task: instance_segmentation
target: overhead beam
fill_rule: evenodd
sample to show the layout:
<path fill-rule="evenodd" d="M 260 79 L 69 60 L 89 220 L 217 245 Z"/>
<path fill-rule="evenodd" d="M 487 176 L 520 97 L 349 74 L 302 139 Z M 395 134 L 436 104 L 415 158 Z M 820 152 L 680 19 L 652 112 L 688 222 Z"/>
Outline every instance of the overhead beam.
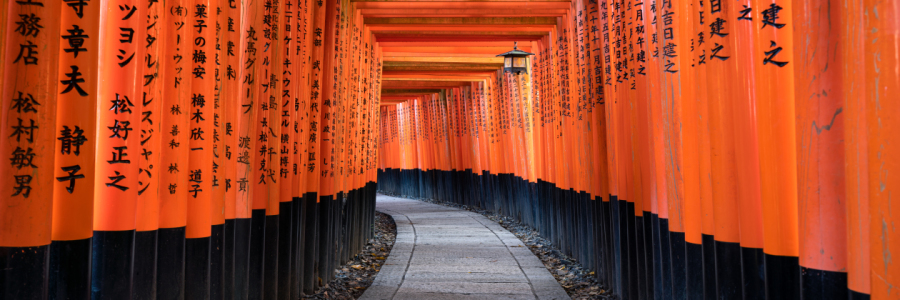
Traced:
<path fill-rule="evenodd" d="M 426 81 L 394 81 L 389 84 L 383 85 L 383 87 L 390 88 L 418 89 L 440 89 L 453 88 L 470 85 L 473 81 L 446 81 L 442 82 Z"/>
<path fill-rule="evenodd" d="M 502 63 L 457 63 L 435 62 L 383 62 L 383 71 L 435 71 L 484 71 L 497 70 L 502 67 Z"/>
<path fill-rule="evenodd" d="M 514 45 L 515 41 L 403 41 L 399 42 L 395 41 L 379 41 L 379 45 L 384 48 L 385 47 L 507 47 L 511 50 Z"/>
<path fill-rule="evenodd" d="M 412 1 L 408 0 L 350 0 L 355 3 L 370 2 L 387 2 L 404 3 L 427 2 L 533 2 L 537 3 L 544 2 L 561 2 L 568 3 L 572 0 L 533 0 L 535 1 L 528 0 L 522 1 L 524 0 L 416 0 Z"/>
<path fill-rule="evenodd" d="M 437 54 L 433 52 L 383 52 L 383 57 L 395 57 L 400 56 L 413 57 L 417 56 L 422 57 L 432 57 Z M 496 57 L 497 53 L 492 52 L 488 53 L 440 53 L 440 55 L 448 57 L 474 57 L 487 58 Z"/>
<path fill-rule="evenodd" d="M 519 9 L 530 8 L 557 9 L 567 9 L 571 8 L 571 3 L 567 1 L 563 2 L 551 2 L 512 0 L 503 2 L 475 1 L 435 1 L 389 2 L 385 1 L 375 2 L 359 2 L 355 3 L 357 9 L 492 9 L 497 10 L 513 8 Z"/>
<path fill-rule="evenodd" d="M 381 82 L 385 85 L 389 85 L 397 83 L 395 82 L 408 81 L 437 82 L 442 82 L 446 83 L 449 82 L 453 83 L 464 82 L 475 82 L 483 80 L 485 78 L 476 78 L 454 77 L 442 77 L 431 75 L 433 76 L 407 77 L 399 77 L 383 78 Z"/>
<path fill-rule="evenodd" d="M 473 24 L 367 24 L 367 28 L 372 32 L 376 34 L 387 31 L 408 31 L 421 33 L 428 32 L 440 32 L 440 31 L 469 34 L 478 33 L 506 32 L 521 35 L 527 32 L 538 32 L 541 34 L 552 31 L 556 25 L 544 25 L 536 24 L 532 25 L 514 24 L 499 24 L 495 25 Z"/>
<path fill-rule="evenodd" d="M 390 95 L 411 95 L 426 94 L 437 93 L 441 92 L 441 89 L 381 89 L 381 96 Z"/>
<path fill-rule="evenodd" d="M 414 35 L 393 35 L 377 34 L 376 39 L 379 43 L 384 42 L 447 42 L 451 41 L 458 42 L 480 42 L 484 41 L 491 42 L 501 41 L 505 42 L 538 41 L 547 34 L 540 34 L 528 35 L 524 34 L 520 35 L 509 34 L 505 35 L 473 34 L 459 35 L 445 34 L 441 34 L 434 32 L 430 32 Z"/>
<path fill-rule="evenodd" d="M 458 37 L 472 37 L 495 36 L 499 37 L 512 36 L 535 36 L 542 37 L 546 35 L 550 32 L 549 28 L 540 28 L 540 30 L 526 30 L 521 27 L 516 30 L 509 30 L 497 28 L 485 28 L 469 30 L 465 28 L 458 28 L 437 30 L 429 28 L 420 27 L 416 27 L 408 30 L 393 28 L 374 31 L 376 38 L 399 37 L 435 37 L 439 38 Z"/>
<path fill-rule="evenodd" d="M 492 54 L 496 55 L 510 51 L 510 47 L 382 47 L 382 52 L 407 52 L 430 53 L 440 54 L 445 53 L 458 53 L 485 54 Z M 530 46 L 519 46 L 519 50 L 531 52 Z"/>
<path fill-rule="evenodd" d="M 501 67 L 503 62 L 488 62 L 484 63 L 472 62 L 431 62 L 397 61 L 384 61 L 382 65 L 384 67 L 451 67 L 482 67 L 486 66 L 491 67 Z"/>
<path fill-rule="evenodd" d="M 389 74 L 383 74 L 382 81 L 411 80 L 436 81 L 477 81 L 485 79 L 490 77 L 492 73 L 497 71 L 493 71 L 489 72 L 471 72 L 471 74 L 458 75 L 454 74 L 425 74 L 415 75 L 415 77 L 411 77 L 408 75 L 393 74 L 393 72 Z"/>
<path fill-rule="evenodd" d="M 397 78 L 415 76 L 439 76 L 448 75 L 462 77 L 476 77 L 481 78 L 485 76 L 489 77 L 498 70 L 491 70 L 489 71 L 393 71 L 383 72 L 383 76 L 393 76 Z"/>
<path fill-rule="evenodd" d="M 383 63 L 392 62 L 435 62 L 458 63 L 486 63 L 503 64 L 503 57 L 445 57 L 441 56 L 427 57 L 417 57 L 413 56 L 409 57 L 397 56 L 383 57 Z"/>
<path fill-rule="evenodd" d="M 404 9 L 392 8 L 386 9 L 361 9 L 360 13 L 367 18 L 401 18 L 413 16 L 420 17 L 437 17 L 460 18 L 496 18 L 520 16 L 535 17 L 557 17 L 562 16 L 569 12 L 569 9 L 545 8 L 509 8 L 505 9 L 483 8 L 452 9 L 410 8 Z"/>
<path fill-rule="evenodd" d="M 387 71 L 450 71 L 484 71 L 497 70 L 501 67 L 482 66 L 478 67 L 432 67 L 428 66 L 418 67 L 413 67 L 385 67 L 384 70 Z"/>
<path fill-rule="evenodd" d="M 487 25 L 491 26 L 502 25 L 556 25 L 556 18 L 552 17 L 496 17 L 472 18 L 450 17 L 417 17 L 395 18 L 370 18 L 368 17 L 364 19 L 364 24 L 368 25 L 379 24 L 406 24 L 429 25 Z"/>

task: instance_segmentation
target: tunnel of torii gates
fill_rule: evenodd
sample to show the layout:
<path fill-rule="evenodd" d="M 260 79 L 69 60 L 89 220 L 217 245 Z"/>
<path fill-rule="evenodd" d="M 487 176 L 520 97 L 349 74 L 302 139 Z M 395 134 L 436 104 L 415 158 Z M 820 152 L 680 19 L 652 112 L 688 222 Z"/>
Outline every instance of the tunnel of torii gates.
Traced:
<path fill-rule="evenodd" d="M 357 253 L 372 234 L 375 191 L 466 204 L 514 217 L 532 227 L 591 270 L 611 292 L 625 299 L 900 299 L 900 230 L 900 205 L 891 199 L 900 188 L 900 6 L 896 0 L 579 0 L 565 1 L 149 0 L 1 0 L 2 111 L 0 181 L 0 299 L 296 299 L 333 279 L 335 268 Z M 525 72 L 505 72 L 502 54 L 514 46 L 530 55 Z"/>

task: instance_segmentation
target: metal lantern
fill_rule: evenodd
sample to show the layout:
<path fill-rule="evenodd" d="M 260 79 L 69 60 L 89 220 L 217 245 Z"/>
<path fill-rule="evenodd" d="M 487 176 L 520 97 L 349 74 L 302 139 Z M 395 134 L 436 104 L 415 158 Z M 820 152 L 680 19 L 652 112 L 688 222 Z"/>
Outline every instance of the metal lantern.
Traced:
<path fill-rule="evenodd" d="M 528 65 L 528 57 L 535 54 L 523 51 L 517 49 L 517 43 L 515 41 L 513 50 L 502 54 L 496 55 L 504 57 L 504 71 L 509 72 L 516 74 L 523 72 L 527 73 Z"/>

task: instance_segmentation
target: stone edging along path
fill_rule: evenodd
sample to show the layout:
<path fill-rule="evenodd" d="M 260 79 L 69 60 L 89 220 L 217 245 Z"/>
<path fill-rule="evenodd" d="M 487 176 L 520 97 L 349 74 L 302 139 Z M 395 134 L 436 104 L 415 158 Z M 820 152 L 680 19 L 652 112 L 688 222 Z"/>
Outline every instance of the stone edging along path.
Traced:
<path fill-rule="evenodd" d="M 376 209 L 393 217 L 396 224 L 397 236 L 393 249 L 373 282 L 360 299 L 571 299 L 538 258 L 515 236 L 500 225 L 477 213 L 415 200 L 378 195 Z"/>

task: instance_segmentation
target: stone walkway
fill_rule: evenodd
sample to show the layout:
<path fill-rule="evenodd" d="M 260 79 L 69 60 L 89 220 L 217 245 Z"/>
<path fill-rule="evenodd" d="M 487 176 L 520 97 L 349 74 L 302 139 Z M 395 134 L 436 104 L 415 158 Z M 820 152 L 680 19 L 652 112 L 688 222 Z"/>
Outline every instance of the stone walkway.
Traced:
<path fill-rule="evenodd" d="M 394 247 L 371 286 L 366 291 L 360 299 L 570 299 L 562 288 L 533 253 L 515 236 L 498 224 L 477 213 L 419 201 L 378 195 L 376 209 L 393 217 L 397 226 L 397 237 Z"/>

